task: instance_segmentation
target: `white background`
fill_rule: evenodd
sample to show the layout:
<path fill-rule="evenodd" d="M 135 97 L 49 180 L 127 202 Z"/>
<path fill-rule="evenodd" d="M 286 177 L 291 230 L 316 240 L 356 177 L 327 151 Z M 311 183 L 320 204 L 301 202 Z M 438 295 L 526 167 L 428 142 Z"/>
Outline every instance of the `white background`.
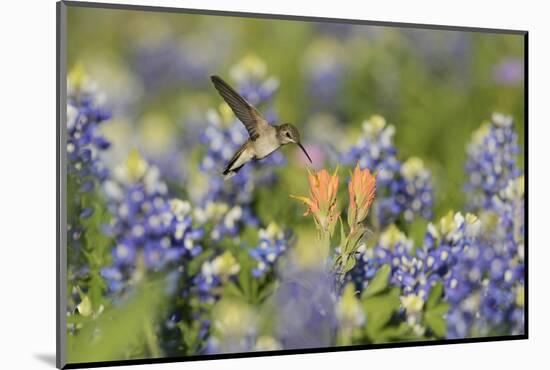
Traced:
<path fill-rule="evenodd" d="M 55 347 L 55 104 L 55 1 L 10 0 L 2 3 L 0 27 L 0 247 L 0 368 L 53 368 Z M 529 300 L 530 340 L 520 341 L 306 355 L 287 356 L 142 366 L 135 368 L 176 369 L 270 369 L 293 368 L 338 369 L 351 368 L 372 369 L 415 368 L 430 369 L 518 369 L 525 365 L 548 362 L 550 302 L 549 298 L 550 246 L 545 233 L 548 229 L 549 168 L 550 124 L 549 104 L 550 38 L 548 12 L 543 1 L 433 1 L 415 0 L 370 2 L 365 0 L 312 1 L 280 0 L 262 1 L 246 0 L 158 1 L 148 0 L 136 1 L 126 0 L 135 4 L 286 14 L 483 27 L 523 29 L 529 30 L 529 98 Z"/>

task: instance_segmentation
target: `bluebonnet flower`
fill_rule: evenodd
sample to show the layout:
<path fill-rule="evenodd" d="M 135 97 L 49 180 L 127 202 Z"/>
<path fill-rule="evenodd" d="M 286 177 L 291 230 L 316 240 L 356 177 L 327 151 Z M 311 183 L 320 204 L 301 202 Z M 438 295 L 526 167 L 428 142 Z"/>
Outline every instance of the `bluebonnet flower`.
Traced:
<path fill-rule="evenodd" d="M 69 176 L 75 181 L 79 192 L 86 193 L 92 191 L 97 185 L 108 177 L 108 170 L 100 158 L 100 153 L 110 147 L 110 143 L 103 135 L 100 130 L 100 125 L 111 118 L 111 113 L 101 105 L 101 99 L 95 85 L 87 76 L 82 66 L 78 65 L 69 72 L 67 84 L 68 88 L 67 105 L 67 163 Z M 80 217 L 85 218 L 91 216 L 93 210 L 89 207 L 81 210 Z"/>
<path fill-rule="evenodd" d="M 474 216 L 470 214 L 464 219 L 457 214 L 452 220 L 448 216 L 442 219 L 438 228 L 431 226 L 426 235 L 425 242 L 428 259 L 424 259 L 433 265 L 445 285 L 445 298 L 451 306 L 447 316 L 447 338 L 461 338 L 473 335 L 490 335 L 494 333 L 514 332 L 519 333 L 523 330 L 522 308 L 518 303 L 518 296 L 521 297 L 523 286 L 523 260 L 517 249 L 511 251 L 499 246 L 499 241 L 492 237 L 493 233 Z M 449 252 L 445 265 L 439 266 L 441 258 L 432 253 L 441 249 Z"/>
<path fill-rule="evenodd" d="M 457 287 L 455 283 L 449 283 L 452 277 L 450 273 L 459 260 L 461 254 L 474 243 L 479 232 L 480 222 L 475 216 L 469 214 L 464 217 L 459 213 L 454 214 L 450 212 L 436 225 L 429 223 L 423 245 L 414 249 L 413 241 L 392 224 L 381 235 L 376 245 L 372 248 L 360 247 L 357 263 L 350 276 L 358 290 L 365 289 L 380 267 L 385 264 L 391 267 L 390 283 L 401 288 L 403 296 L 414 295 L 425 301 L 428 297 L 432 287 L 437 281 L 447 282 L 455 288 Z M 460 296 L 457 300 L 461 300 L 464 296 Z"/>
<path fill-rule="evenodd" d="M 222 290 L 218 289 L 218 288 L 228 281 L 234 278 L 240 272 L 240 265 L 232 254 L 228 250 L 212 259 L 203 263 L 200 273 L 194 277 L 193 282 L 201 300 L 207 302 L 212 303 L 218 299 Z"/>
<path fill-rule="evenodd" d="M 336 276 L 325 271 L 316 269 L 304 269 L 289 263 L 281 273 L 280 278 L 280 285 L 275 294 L 273 302 L 276 306 L 275 329 L 275 336 L 285 349 L 308 348 L 317 348 L 331 346 L 334 342 L 338 324 L 338 320 L 336 312 L 336 306 L 337 298 L 335 292 Z"/>
<path fill-rule="evenodd" d="M 156 40 L 144 40 L 135 46 L 131 52 L 130 64 L 135 73 L 141 78 L 146 92 L 151 94 L 167 88 L 177 88 L 182 85 L 189 85 L 195 88 L 207 87 L 209 72 L 218 69 L 231 45 L 227 41 L 227 35 L 219 33 L 209 33 L 208 38 L 213 42 L 206 44 L 201 40 L 201 35 L 189 34 L 179 38 L 170 36 L 163 36 Z"/>
<path fill-rule="evenodd" d="M 466 187 L 470 195 L 468 207 L 478 210 L 483 224 L 483 237 L 460 255 L 456 268 L 452 270 L 453 277 L 450 281 L 449 300 L 454 304 L 448 318 L 449 328 L 448 336 L 452 338 L 470 335 L 486 335 L 508 333 L 521 334 L 524 330 L 524 181 L 517 164 L 517 157 L 519 149 L 511 118 L 500 114 L 493 114 L 492 122 L 482 126 L 474 135 L 472 143 L 468 147 L 468 162 L 466 167 L 469 177 Z"/>
<path fill-rule="evenodd" d="M 267 76 L 267 67 L 263 60 L 254 54 L 251 53 L 246 55 L 236 64 L 230 69 L 230 75 L 236 83 L 237 90 L 247 101 L 256 106 L 261 105 L 263 109 L 264 116 L 270 122 L 274 121 L 275 115 L 272 109 L 272 99 L 278 90 L 279 82 L 275 77 Z"/>
<path fill-rule="evenodd" d="M 158 169 L 144 161 L 136 150 L 130 154 L 126 165 L 115 170 L 113 180 L 107 181 L 104 185 L 105 192 L 109 200 L 109 207 L 114 217 L 107 230 L 117 243 L 112 249 L 113 264 L 102 271 L 109 284 L 110 290 L 119 292 L 130 280 L 137 279 L 146 271 L 157 271 L 172 263 L 195 257 L 203 250 L 200 241 L 204 234 L 202 228 L 194 228 L 190 203 L 168 197 L 166 184 L 160 180 Z"/>
<path fill-rule="evenodd" d="M 507 186 L 499 192 L 498 196 L 492 197 L 492 206 L 489 212 L 494 212 L 498 217 L 498 221 L 493 239 L 497 241 L 497 249 L 505 253 L 516 255 L 523 261 L 523 247 L 525 231 L 524 188 L 524 176 L 522 175 L 509 181 Z"/>
<path fill-rule="evenodd" d="M 422 160 L 416 157 L 411 157 L 401 165 L 400 173 L 403 183 L 397 190 L 395 197 L 396 202 L 400 205 L 400 209 L 406 222 L 412 222 L 415 215 L 419 215 L 428 220 L 432 219 L 433 195 L 433 191 L 431 179 L 431 173 L 425 166 Z"/>
<path fill-rule="evenodd" d="M 383 264 L 391 265 L 390 283 L 401 288 L 402 293 L 401 302 L 409 324 L 417 335 L 423 335 L 425 331 L 421 322 L 421 313 L 423 305 L 435 283 L 443 282 L 445 299 L 450 305 L 447 320 L 447 338 L 461 338 L 471 336 L 523 332 L 524 278 L 523 248 L 524 218 L 523 177 L 514 177 L 518 172 L 515 162 L 516 146 L 510 120 L 498 115 L 492 120 L 498 123 L 479 134 L 482 139 L 470 147 L 470 155 L 476 150 L 487 155 L 471 156 L 481 178 L 494 177 L 489 181 L 490 187 L 485 187 L 482 180 L 474 190 L 485 196 L 480 219 L 471 214 L 449 213 L 436 224 L 429 223 L 422 245 L 415 249 L 411 240 L 394 226 L 387 228 L 373 248 L 360 247 L 355 268 L 347 276 L 359 291 L 364 290 Z M 400 193 L 399 181 L 406 178 L 421 190 L 429 180 L 429 173 L 423 173 L 423 164 L 417 159 L 412 159 L 398 167 L 394 196 Z M 495 144 L 507 136 L 509 146 Z M 476 158 L 481 158 L 486 162 L 480 165 Z M 505 175 L 502 179 L 495 175 L 495 167 L 497 174 Z M 402 199 L 401 204 L 413 204 Z M 398 196 L 392 204 L 399 204 Z M 431 196 L 425 200 L 431 203 Z M 430 190 L 424 193 L 430 195 Z M 401 206 L 395 209 L 405 209 Z"/>
<path fill-rule="evenodd" d="M 315 41 L 306 51 L 304 70 L 308 92 L 311 97 L 312 104 L 318 108 L 328 105 L 333 106 L 338 104 L 338 99 L 336 99 L 343 85 L 345 70 L 344 54 L 335 40 L 328 38 Z"/>
<path fill-rule="evenodd" d="M 256 266 L 253 268 L 252 273 L 255 277 L 261 277 L 273 270 L 274 266 L 279 258 L 284 254 L 289 247 L 290 241 L 290 237 L 289 232 L 282 231 L 275 223 L 270 223 L 267 228 L 258 230 L 259 238 L 258 246 L 249 251 L 250 256 L 257 262 Z"/>
<path fill-rule="evenodd" d="M 195 218 L 201 225 L 205 225 L 208 236 L 212 241 L 219 241 L 225 237 L 237 237 L 242 225 L 246 224 L 251 225 L 257 225 L 256 217 L 252 215 L 250 208 L 246 208 L 246 215 L 242 207 L 238 205 L 231 207 L 226 202 L 219 202 L 209 201 L 202 207 L 196 207 L 193 212 Z"/>
<path fill-rule="evenodd" d="M 355 146 L 353 146 L 341 156 L 342 162 L 351 165 L 358 164 L 363 169 L 367 168 L 377 173 L 377 198 L 374 209 L 378 221 L 382 227 L 387 226 L 402 216 L 406 222 L 411 222 L 416 215 L 430 219 L 433 201 L 433 190 L 431 184 L 431 174 L 420 159 L 414 157 L 403 163 L 397 159 L 397 152 L 393 142 L 393 137 L 395 130 L 394 125 L 386 125 L 385 118 L 378 116 L 374 116 L 363 123 L 363 135 Z"/>
<path fill-rule="evenodd" d="M 401 166 L 397 156 L 397 151 L 393 143 L 393 137 L 395 133 L 395 127 L 392 125 L 387 125 L 383 117 L 375 115 L 363 122 L 362 128 L 363 132 L 356 145 L 352 147 L 342 155 L 342 161 L 347 164 L 353 164 L 357 163 L 363 169 L 367 168 L 374 172 L 378 171 L 377 178 L 377 184 L 381 187 L 387 187 L 392 183 Z"/>
<path fill-rule="evenodd" d="M 480 312 L 488 323 L 483 327 L 476 327 L 477 331 L 482 334 L 509 332 L 521 335 L 524 331 L 524 225 L 524 177 L 520 177 L 510 180 L 507 186 L 498 195 L 493 197 L 493 209 L 486 213 L 494 213 L 492 217 L 498 220 L 494 226 L 487 231 L 488 237 L 486 242 L 491 244 L 493 258 L 487 262 L 487 270 L 488 282 L 483 286 Z M 483 215 L 488 219 L 487 214 Z"/>
<path fill-rule="evenodd" d="M 517 164 L 517 157 L 519 150 L 517 135 L 514 131 L 512 117 L 494 113 L 490 122 L 483 125 L 475 132 L 470 143 L 467 148 L 468 159 L 466 165 L 466 170 L 468 174 L 468 180 L 465 186 L 465 190 L 468 195 L 468 208 L 472 210 L 478 210 L 490 207 L 494 196 L 507 185 L 508 181 L 521 175 Z"/>
<path fill-rule="evenodd" d="M 409 29 L 401 31 L 406 38 L 407 43 L 412 49 L 424 62 L 431 72 L 437 74 L 447 74 L 447 78 L 457 73 L 462 77 L 461 80 L 465 81 L 470 64 L 472 49 L 472 41 L 470 35 L 461 32 L 451 31 L 438 31 L 434 32 L 430 30 Z"/>
<path fill-rule="evenodd" d="M 441 282 L 445 288 L 445 297 L 451 306 L 448 318 L 448 337 L 452 337 L 460 320 L 470 320 L 468 326 L 479 310 L 479 305 L 474 305 L 476 289 L 481 286 L 483 271 L 471 264 L 480 261 L 478 249 L 483 247 L 479 242 L 480 222 L 474 215 L 468 214 L 464 217 L 461 213 L 449 213 L 436 224 L 429 223 L 423 245 L 414 249 L 413 242 L 393 225 L 382 233 L 378 242 L 372 249 L 362 248 L 358 261 L 350 277 L 359 290 L 365 289 L 383 263 L 391 266 L 390 283 L 401 288 L 402 311 L 408 324 L 416 335 L 424 335 L 426 330 L 422 323 L 421 316 L 424 303 L 428 298 L 432 288 L 437 282 Z M 487 259 L 493 259 L 492 255 L 486 255 Z"/>
<path fill-rule="evenodd" d="M 493 69 L 493 78 L 496 83 L 503 85 L 516 85 L 522 82 L 524 78 L 524 66 L 523 61 L 519 58 L 505 58 L 496 65 Z"/>
<path fill-rule="evenodd" d="M 427 267 L 423 257 L 413 254 L 413 242 L 394 225 L 390 225 L 381 235 L 376 245 L 372 248 L 366 248 L 365 244 L 360 247 L 356 265 L 352 271 L 349 277 L 359 291 L 364 290 L 382 265 L 386 264 L 391 266 L 390 283 L 401 288 L 404 295 L 414 294 L 419 295 L 423 300 L 427 298 L 431 284 L 435 282 L 435 277 L 430 276 L 431 271 Z"/>
<path fill-rule="evenodd" d="M 180 56 L 174 41 L 165 41 L 165 42 L 143 45 L 135 49 L 133 58 L 131 58 L 132 66 L 137 75 L 142 79 L 146 91 L 156 91 L 160 88 L 168 84 L 173 84 L 180 83 L 185 76 L 185 65 L 181 63 Z"/>
<path fill-rule="evenodd" d="M 95 189 L 108 178 L 108 170 L 104 163 L 102 155 L 110 146 L 109 142 L 100 131 L 102 126 L 111 116 L 110 111 L 106 109 L 103 99 L 94 82 L 87 76 L 82 65 L 78 64 L 70 70 L 67 80 L 67 120 L 66 124 L 67 182 L 67 213 L 68 273 L 68 281 L 77 284 L 89 280 L 90 272 L 90 265 L 82 252 L 87 246 L 84 236 L 86 232 L 86 222 L 96 211 L 94 199 L 96 195 Z M 75 296 L 78 302 L 79 296 Z"/>
<path fill-rule="evenodd" d="M 470 246 L 459 255 L 457 263 L 450 272 L 450 275 L 446 282 L 446 297 L 451 306 L 447 320 L 447 338 L 461 338 L 473 335 L 488 335 L 502 333 L 514 333 L 518 334 L 523 332 L 523 282 L 523 269 L 514 260 L 495 252 L 491 244 L 480 242 Z"/>
<path fill-rule="evenodd" d="M 472 277 L 479 278 L 474 269 L 468 271 L 460 263 L 465 257 L 480 245 L 478 238 L 481 227 L 481 222 L 475 215 L 467 214 L 465 218 L 461 213 L 454 214 L 450 211 L 446 216 L 441 219 L 437 225 L 430 223 L 424 238 L 424 245 L 417 253 L 422 257 L 428 267 L 435 271 L 443 280 L 445 287 L 447 301 L 452 304 L 462 302 L 465 298 L 472 290 L 469 279 L 458 281 L 459 275 L 466 273 L 471 273 Z"/>

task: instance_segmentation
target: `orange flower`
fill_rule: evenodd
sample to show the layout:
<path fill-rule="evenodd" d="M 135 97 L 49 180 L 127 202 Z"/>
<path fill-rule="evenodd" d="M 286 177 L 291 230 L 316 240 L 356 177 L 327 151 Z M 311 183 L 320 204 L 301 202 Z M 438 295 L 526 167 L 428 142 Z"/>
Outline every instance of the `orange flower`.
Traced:
<path fill-rule="evenodd" d="M 363 170 L 362 171 L 358 164 L 355 168 L 348 186 L 349 195 L 348 222 L 349 226 L 351 227 L 364 221 L 368 214 L 369 209 L 374 201 L 376 188 L 376 178 L 372 175 L 368 169 Z"/>
<path fill-rule="evenodd" d="M 290 196 L 301 201 L 307 205 L 308 209 L 304 215 L 312 214 L 319 230 L 323 232 L 328 232 L 331 236 L 339 216 L 339 212 L 337 211 L 336 198 L 338 187 L 339 179 L 335 172 L 332 176 L 324 168 L 316 173 L 309 173 L 308 179 L 310 187 L 310 197 L 294 196 Z"/>

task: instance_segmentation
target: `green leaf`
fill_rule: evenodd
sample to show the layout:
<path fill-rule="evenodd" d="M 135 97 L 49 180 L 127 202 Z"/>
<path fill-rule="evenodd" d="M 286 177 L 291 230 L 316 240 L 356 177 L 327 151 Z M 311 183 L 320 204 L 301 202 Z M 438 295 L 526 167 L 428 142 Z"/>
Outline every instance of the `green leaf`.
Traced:
<path fill-rule="evenodd" d="M 263 286 L 258 295 L 258 302 L 261 303 L 271 296 L 277 289 L 278 287 L 278 282 L 279 281 L 275 280 L 273 281 L 268 283 Z"/>
<path fill-rule="evenodd" d="M 342 260 L 342 256 L 340 253 L 339 256 L 338 254 L 334 260 L 333 265 L 333 269 L 337 269 L 340 265 Z"/>
<path fill-rule="evenodd" d="M 426 310 L 429 310 L 440 302 L 443 292 L 443 284 L 440 282 L 438 282 L 432 286 L 429 296 L 426 302 Z"/>
<path fill-rule="evenodd" d="M 413 333 L 410 326 L 405 322 L 401 322 L 398 324 L 387 326 L 381 329 L 376 335 L 376 341 L 383 342 L 407 341 L 416 340 L 420 340 L 423 338 L 418 336 Z"/>
<path fill-rule="evenodd" d="M 139 344 L 144 348 L 149 347 L 149 351 L 154 343 L 143 337 L 147 335 L 145 324 L 146 320 L 154 320 L 155 313 L 164 301 L 163 294 L 164 282 L 162 279 L 156 282 L 141 284 L 133 296 L 125 304 L 107 309 L 95 320 L 89 321 L 77 334 L 67 336 L 67 361 L 72 363 L 119 360 L 124 357 L 129 348 Z"/>
<path fill-rule="evenodd" d="M 357 225 L 356 224 L 357 228 L 351 232 L 348 236 L 347 243 L 345 246 L 344 250 L 344 254 L 355 254 L 366 232 L 366 228 L 365 228 L 361 225 Z"/>
<path fill-rule="evenodd" d="M 251 279 L 251 288 L 250 297 L 249 297 L 251 302 L 256 303 L 258 295 L 259 286 L 258 285 L 258 279 L 252 278 Z"/>
<path fill-rule="evenodd" d="M 345 244 L 346 238 L 343 222 L 341 216 L 339 217 L 340 229 L 340 240 L 339 244 L 340 250 L 343 250 Z"/>
<path fill-rule="evenodd" d="M 240 286 L 243 292 L 246 296 L 250 296 L 251 292 L 250 276 L 249 276 L 248 272 L 244 269 L 243 268 L 239 274 L 238 279 L 238 281 Z"/>
<path fill-rule="evenodd" d="M 225 286 L 224 291 L 224 296 L 239 298 L 244 299 L 245 297 L 243 293 L 235 283 L 231 282 L 230 282 Z"/>
<path fill-rule="evenodd" d="M 195 354 L 199 349 L 201 339 L 199 334 L 200 330 L 200 322 L 195 320 L 190 324 L 180 321 L 178 324 L 181 334 L 182 341 L 186 348 L 185 353 L 190 355 Z"/>
<path fill-rule="evenodd" d="M 370 339 L 375 342 L 383 341 L 386 337 L 382 331 L 386 326 L 388 324 L 394 313 L 399 308 L 400 304 L 399 296 L 400 292 L 400 288 L 393 288 L 385 293 L 367 297 L 363 299 L 363 307 L 367 318 L 366 332 Z"/>
<path fill-rule="evenodd" d="M 352 270 L 356 263 L 356 260 L 354 255 L 351 255 L 346 262 L 346 264 L 344 267 L 343 271 L 342 271 L 344 274 Z"/>
<path fill-rule="evenodd" d="M 450 304 L 446 302 L 440 302 L 440 303 L 425 312 L 433 313 L 431 314 L 443 315 L 447 313 L 450 307 Z"/>
<path fill-rule="evenodd" d="M 429 327 L 432 331 L 436 337 L 444 337 L 446 333 L 446 323 L 445 314 L 447 313 L 450 306 L 449 303 L 440 300 L 442 293 L 442 284 L 438 284 L 441 288 L 436 288 L 436 286 L 433 287 L 428 300 L 426 304 L 426 309 L 423 318 L 425 326 Z M 432 297 L 439 297 L 437 299 Z"/>
<path fill-rule="evenodd" d="M 388 283 L 391 270 L 390 265 L 383 265 L 376 274 L 363 293 L 364 297 L 371 297 L 383 291 L 388 287 Z"/>
<path fill-rule="evenodd" d="M 431 312 L 427 312 L 424 316 L 424 320 L 426 325 L 433 331 L 436 336 L 441 338 L 445 336 L 446 332 L 446 321 L 442 315 Z"/>
<path fill-rule="evenodd" d="M 414 246 L 418 246 L 423 245 L 424 239 L 426 232 L 428 221 L 420 217 L 416 217 L 409 226 L 407 235 L 413 240 Z"/>

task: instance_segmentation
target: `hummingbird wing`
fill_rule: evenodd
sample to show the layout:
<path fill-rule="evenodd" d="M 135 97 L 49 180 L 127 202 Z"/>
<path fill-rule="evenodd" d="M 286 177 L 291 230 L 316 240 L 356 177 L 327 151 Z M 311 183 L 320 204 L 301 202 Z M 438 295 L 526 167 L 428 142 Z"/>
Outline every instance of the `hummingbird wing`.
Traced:
<path fill-rule="evenodd" d="M 243 123 L 247 130 L 252 141 L 256 140 L 263 128 L 267 128 L 269 124 L 255 107 L 250 104 L 229 85 L 222 79 L 219 76 L 213 75 L 211 79 L 215 87 L 223 98 L 227 103 L 240 121 Z"/>

